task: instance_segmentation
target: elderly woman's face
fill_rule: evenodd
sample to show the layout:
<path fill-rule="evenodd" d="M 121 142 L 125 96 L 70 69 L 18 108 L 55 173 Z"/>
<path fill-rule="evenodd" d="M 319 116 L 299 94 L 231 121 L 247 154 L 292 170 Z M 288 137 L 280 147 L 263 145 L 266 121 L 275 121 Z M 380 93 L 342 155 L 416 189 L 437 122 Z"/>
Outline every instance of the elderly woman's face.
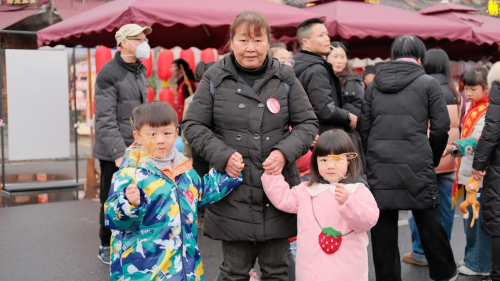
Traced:
<path fill-rule="evenodd" d="M 261 34 L 257 36 L 253 31 L 252 34 L 247 34 L 247 30 L 246 25 L 242 25 L 237 28 L 236 32 L 231 42 L 231 48 L 237 61 L 242 67 L 252 69 L 259 68 L 264 62 L 268 52 L 269 48 L 269 41 L 267 36 L 264 32 L 260 32 Z"/>

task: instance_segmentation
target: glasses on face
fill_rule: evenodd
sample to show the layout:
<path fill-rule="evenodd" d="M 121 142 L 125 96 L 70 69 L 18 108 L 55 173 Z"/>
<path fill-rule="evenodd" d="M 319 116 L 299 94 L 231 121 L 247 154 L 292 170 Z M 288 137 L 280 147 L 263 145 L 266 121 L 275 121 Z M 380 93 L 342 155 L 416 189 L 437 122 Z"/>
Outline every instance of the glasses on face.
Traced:
<path fill-rule="evenodd" d="M 144 43 L 144 42 L 148 43 L 150 41 L 146 38 L 128 38 L 128 40 L 131 40 L 140 41 L 140 43 Z"/>
<path fill-rule="evenodd" d="M 335 168 L 340 164 L 348 164 L 348 161 L 356 158 L 359 155 L 356 153 L 343 153 L 345 154 L 335 155 L 331 154 L 326 156 L 320 157 L 319 156 L 318 164 L 322 166 L 329 166 L 333 164 Z"/>

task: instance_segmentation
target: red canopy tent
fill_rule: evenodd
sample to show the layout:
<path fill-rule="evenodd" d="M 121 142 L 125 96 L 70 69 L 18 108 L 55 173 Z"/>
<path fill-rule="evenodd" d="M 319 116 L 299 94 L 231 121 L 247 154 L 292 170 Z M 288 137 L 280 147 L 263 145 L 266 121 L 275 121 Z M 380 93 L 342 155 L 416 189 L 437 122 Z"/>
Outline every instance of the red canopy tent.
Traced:
<path fill-rule="evenodd" d="M 100 45 L 111 47 L 116 45 L 114 36 L 119 27 L 128 23 L 135 23 L 145 26 L 152 26 L 153 32 L 149 37 L 151 47 L 162 46 L 168 48 L 179 46 L 183 48 L 195 46 L 201 49 L 212 47 L 222 47 L 227 40 L 229 27 L 238 13 L 248 10 L 258 11 L 267 17 L 277 38 L 285 35 L 293 36 L 299 23 L 309 18 L 319 16 L 308 11 L 263 0 L 190 0 L 188 5 L 185 1 L 171 0 L 116 0 L 44 29 L 38 32 L 38 46 L 46 45 L 53 46 L 60 44 L 70 47 L 78 45 L 89 47 Z"/>
<path fill-rule="evenodd" d="M 422 10 L 419 13 L 428 17 L 429 18 L 437 18 L 464 25 L 471 28 L 473 38 L 472 42 L 478 45 L 485 44 L 492 45 L 496 44 L 496 45 L 500 44 L 500 19 L 479 14 L 478 15 L 479 9 L 477 9 L 461 5 L 450 3 L 441 3 Z"/>
<path fill-rule="evenodd" d="M 356 1 L 325 0 L 323 1 L 314 1 L 317 5 L 304 9 L 326 17 L 325 24 L 333 41 L 342 41 L 347 45 L 352 57 L 367 58 L 390 58 L 390 49 L 394 38 L 400 35 L 414 35 L 420 37 L 425 43 L 427 48 L 442 48 L 447 52 L 451 59 L 460 60 L 470 59 L 479 60 L 495 52 L 495 47 L 486 45 L 476 46 L 472 28 L 459 22 L 454 22 L 441 18 L 422 15 L 418 13 L 383 5 L 379 5 Z M 288 43 L 296 42 L 296 38 L 283 37 L 279 40 Z"/>

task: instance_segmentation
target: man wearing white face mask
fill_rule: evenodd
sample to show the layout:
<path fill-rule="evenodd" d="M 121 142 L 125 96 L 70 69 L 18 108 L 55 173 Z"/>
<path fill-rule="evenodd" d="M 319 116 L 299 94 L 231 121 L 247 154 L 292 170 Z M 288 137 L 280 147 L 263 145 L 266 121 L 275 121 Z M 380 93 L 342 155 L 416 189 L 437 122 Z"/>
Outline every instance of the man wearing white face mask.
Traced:
<path fill-rule="evenodd" d="M 126 148 L 134 142 L 133 133 L 129 119 L 132 115 L 132 110 L 141 104 L 147 102 L 147 84 L 146 69 L 140 60 L 149 58 L 150 50 L 146 36 L 152 32 L 151 27 L 142 27 L 136 24 L 128 24 L 121 27 L 115 34 L 117 46 L 121 47 L 121 51 L 117 51 L 114 58 L 102 67 L 96 79 L 95 92 L 95 144 L 93 148 L 93 156 L 99 160 L 101 171 L 100 194 L 101 207 L 100 216 L 100 229 L 99 234 L 101 242 L 98 257 L 103 263 L 110 264 L 110 241 L 111 231 L 105 227 L 103 206 L 107 199 L 113 174 L 117 171 L 121 163 Z"/>

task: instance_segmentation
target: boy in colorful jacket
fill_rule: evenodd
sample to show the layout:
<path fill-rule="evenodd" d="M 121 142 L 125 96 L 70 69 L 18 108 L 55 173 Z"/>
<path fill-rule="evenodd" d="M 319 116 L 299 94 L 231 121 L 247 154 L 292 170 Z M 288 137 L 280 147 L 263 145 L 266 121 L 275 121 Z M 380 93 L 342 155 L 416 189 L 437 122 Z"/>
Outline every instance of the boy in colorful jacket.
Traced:
<path fill-rule="evenodd" d="M 163 102 L 151 102 L 138 107 L 133 111 L 134 137 L 136 141 L 143 149 L 140 158 L 136 147 L 127 149 L 121 168 L 114 175 L 107 202 L 105 204 L 105 225 L 112 230 L 110 280 L 167 280 L 198 281 L 204 280 L 204 273 L 198 248 L 197 221 L 197 207 L 217 202 L 242 183 L 241 175 L 237 178 L 231 178 L 212 169 L 207 176 L 200 178 L 188 160 L 173 147 L 178 135 L 178 126 L 176 112 L 171 106 Z"/>

